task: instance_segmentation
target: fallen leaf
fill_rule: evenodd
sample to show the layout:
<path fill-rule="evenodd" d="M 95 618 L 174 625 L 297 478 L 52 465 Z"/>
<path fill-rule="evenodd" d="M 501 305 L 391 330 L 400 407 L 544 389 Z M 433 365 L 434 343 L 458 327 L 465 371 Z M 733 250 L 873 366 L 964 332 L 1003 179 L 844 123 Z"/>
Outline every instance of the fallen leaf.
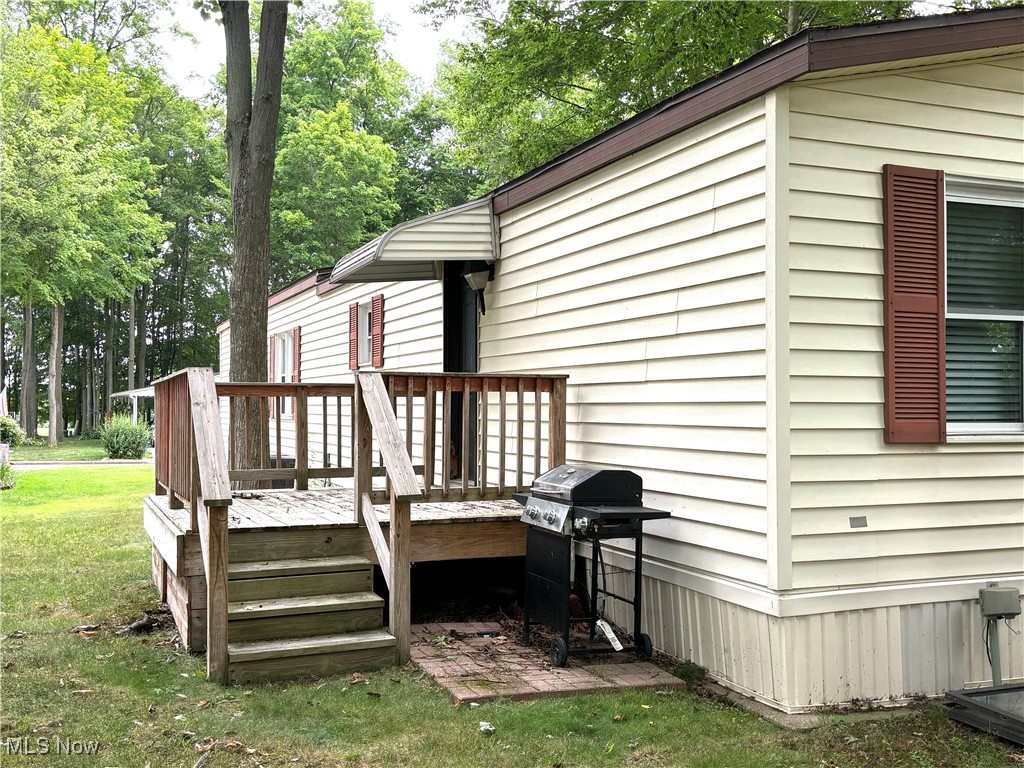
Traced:
<path fill-rule="evenodd" d="M 382 695 L 378 692 L 370 691 L 366 691 L 366 695 L 371 697 L 374 698 L 380 698 Z"/>
<path fill-rule="evenodd" d="M 652 708 L 652 705 L 641 704 L 641 708 L 644 709 L 648 710 Z"/>
<path fill-rule="evenodd" d="M 613 721 L 616 722 L 623 722 L 627 720 L 628 720 L 628 716 L 626 716 L 619 714 L 617 714 L 613 716 Z"/>
<path fill-rule="evenodd" d="M 92 695 L 96 692 L 91 689 L 79 689 L 70 691 L 72 694 L 81 695 Z"/>
<path fill-rule="evenodd" d="M 74 634 L 75 633 L 90 633 L 90 636 L 98 631 L 102 626 L 98 624 L 94 624 L 92 625 L 81 625 L 71 629 L 70 633 Z"/>
<path fill-rule="evenodd" d="M 197 705 L 197 709 L 204 709 L 209 708 L 213 706 L 213 702 L 208 700 L 200 700 Z"/>

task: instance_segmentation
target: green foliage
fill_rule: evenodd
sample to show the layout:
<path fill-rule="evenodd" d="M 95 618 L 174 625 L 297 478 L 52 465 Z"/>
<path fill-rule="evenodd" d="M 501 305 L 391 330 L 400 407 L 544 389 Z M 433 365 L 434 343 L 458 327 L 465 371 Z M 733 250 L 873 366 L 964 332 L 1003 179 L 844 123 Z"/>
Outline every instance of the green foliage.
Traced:
<path fill-rule="evenodd" d="M 149 163 L 136 152 L 137 139 L 132 128 L 132 103 L 125 80 L 109 70 L 109 61 L 88 44 L 64 38 L 55 31 L 33 26 L 14 34 L 1 30 L 3 91 L 0 106 L 0 128 L 3 134 L 3 175 L 0 198 L 5 217 L 0 240 L 4 255 L 2 270 L 5 293 L 34 298 L 45 304 L 61 304 L 70 296 L 85 294 L 97 299 L 126 296 L 129 289 L 147 279 L 150 263 L 148 251 L 163 236 L 163 227 L 148 209 L 146 183 L 152 178 Z"/>
<path fill-rule="evenodd" d="M 272 207 L 272 288 L 283 286 L 312 269 L 331 265 L 341 256 L 397 224 L 467 201 L 476 182 L 473 174 L 455 160 L 443 138 L 449 127 L 433 95 L 415 92 L 406 73 L 382 48 L 387 32 L 374 22 L 372 6 L 364 0 L 341 0 L 331 5 L 307 3 L 290 15 Z"/>
<path fill-rule="evenodd" d="M 440 17 L 461 14 L 472 18 L 476 36 L 453 46 L 438 83 L 446 99 L 448 119 L 455 128 L 463 161 L 481 169 L 490 183 L 500 183 L 521 174 L 668 97 L 682 91 L 786 37 L 791 21 L 796 27 L 841 25 L 911 16 L 913 3 L 902 0 L 891 2 L 726 2 L 699 0 L 692 2 L 581 2 L 577 0 L 532 0 L 507 4 L 496 0 L 428 0 L 424 7 Z"/>
<path fill-rule="evenodd" d="M 14 474 L 10 462 L 10 446 L 4 442 L 0 442 L 0 490 L 7 490 L 13 487 L 15 482 Z"/>
<path fill-rule="evenodd" d="M 144 457 L 152 436 L 149 427 L 143 424 L 133 425 L 129 417 L 121 415 L 115 415 L 99 428 L 100 441 L 108 457 L 112 459 L 127 459 L 138 460 Z"/>
<path fill-rule="evenodd" d="M 5 443 L 12 447 L 20 446 L 26 442 L 26 436 L 14 418 L 9 416 L 2 416 L 0 419 L 0 443 Z"/>

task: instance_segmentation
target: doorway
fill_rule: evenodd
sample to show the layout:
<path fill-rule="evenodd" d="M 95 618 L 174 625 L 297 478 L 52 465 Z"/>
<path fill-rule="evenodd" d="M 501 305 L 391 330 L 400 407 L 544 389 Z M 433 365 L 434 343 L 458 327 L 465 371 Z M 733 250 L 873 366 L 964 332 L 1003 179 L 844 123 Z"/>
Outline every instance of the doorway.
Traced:
<path fill-rule="evenodd" d="M 478 316 L 476 295 L 463 276 L 469 270 L 473 268 L 474 262 L 445 262 L 443 280 L 443 363 L 445 372 L 458 373 L 478 373 Z M 452 436 L 462 434 L 463 393 L 452 393 Z M 468 452 L 469 482 L 476 482 L 476 440 L 469 440 Z M 453 440 L 452 445 L 447 447 L 452 456 L 452 467 L 462 471 L 461 440 Z M 477 423 L 477 394 L 470 393 L 469 413 L 470 427 Z"/>

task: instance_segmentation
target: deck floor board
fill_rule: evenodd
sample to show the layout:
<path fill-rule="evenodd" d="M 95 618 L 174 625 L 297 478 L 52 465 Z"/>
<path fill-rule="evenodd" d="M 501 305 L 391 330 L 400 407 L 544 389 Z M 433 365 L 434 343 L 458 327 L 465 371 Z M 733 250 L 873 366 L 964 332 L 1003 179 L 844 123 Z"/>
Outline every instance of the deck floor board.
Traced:
<path fill-rule="evenodd" d="M 260 531 L 280 529 L 311 529 L 355 526 L 352 488 L 336 487 L 304 491 L 280 490 L 235 491 L 228 516 L 229 531 Z M 444 502 L 413 503 L 411 509 L 412 524 L 463 523 L 518 519 L 523 507 L 511 500 Z M 167 509 L 165 496 L 154 496 L 168 519 L 182 532 L 188 529 L 189 515 L 187 509 Z M 390 509 L 388 505 L 376 505 L 375 509 L 382 521 L 388 520 Z"/>

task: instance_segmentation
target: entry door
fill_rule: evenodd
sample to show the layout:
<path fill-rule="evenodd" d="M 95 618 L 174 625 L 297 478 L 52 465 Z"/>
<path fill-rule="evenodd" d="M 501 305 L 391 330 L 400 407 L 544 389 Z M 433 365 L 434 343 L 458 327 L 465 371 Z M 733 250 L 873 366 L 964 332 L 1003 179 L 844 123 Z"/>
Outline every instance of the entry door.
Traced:
<path fill-rule="evenodd" d="M 443 296 L 444 300 L 443 362 L 445 371 L 456 373 L 476 373 L 478 369 L 478 316 L 476 295 L 463 276 L 465 262 L 446 262 L 444 266 Z M 461 468 L 462 401 L 460 393 L 452 393 L 452 432 L 454 444 L 451 448 L 456 467 Z M 468 463 L 471 482 L 476 480 L 476 441 L 470 439 Z M 477 424 L 477 395 L 472 393 L 469 410 L 471 434 L 473 425 Z"/>

